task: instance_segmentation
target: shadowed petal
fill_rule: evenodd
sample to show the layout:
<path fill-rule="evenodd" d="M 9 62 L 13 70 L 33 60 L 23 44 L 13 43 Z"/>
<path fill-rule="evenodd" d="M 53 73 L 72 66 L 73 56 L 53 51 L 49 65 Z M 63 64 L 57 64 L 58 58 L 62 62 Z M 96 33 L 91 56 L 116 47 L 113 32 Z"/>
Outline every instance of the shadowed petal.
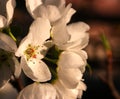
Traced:
<path fill-rule="evenodd" d="M 0 15 L 0 28 L 3 28 L 5 25 L 6 27 L 7 21 L 5 17 Z"/>
<path fill-rule="evenodd" d="M 7 51 L 11 51 L 12 52 L 16 51 L 17 47 L 15 42 L 12 38 L 5 34 L 1 33 L 0 34 L 0 48 L 6 50 Z"/>
<path fill-rule="evenodd" d="M 60 6 L 65 4 L 65 0 L 44 0 L 44 4 L 49 5 L 54 5 L 58 7 L 60 7 Z"/>
<path fill-rule="evenodd" d="M 8 83 L 3 87 L 5 88 L 0 89 L 0 99 L 16 99 L 16 98 L 18 94 L 17 90 L 9 83 Z"/>
<path fill-rule="evenodd" d="M 12 76 L 12 73 L 10 67 L 8 66 L 9 64 L 5 62 L 4 61 L 1 65 L 0 63 L 0 87 L 4 87 L 5 84 L 9 82 L 7 81 L 9 81 L 11 76 Z"/>
<path fill-rule="evenodd" d="M 20 78 L 19 77 L 21 73 L 21 68 L 20 63 L 19 63 L 17 58 L 16 57 L 12 57 L 13 62 L 14 60 L 14 65 L 15 71 L 14 69 L 14 74 L 16 78 Z"/>
<path fill-rule="evenodd" d="M 36 8 L 42 4 L 42 0 L 26 0 L 26 7 L 28 11 L 33 17 L 34 19 L 34 15 L 33 12 Z"/>
<path fill-rule="evenodd" d="M 40 82 L 44 82 L 50 80 L 51 78 L 51 74 L 46 64 L 40 60 L 35 59 L 27 61 L 27 64 L 24 58 L 21 58 L 21 65 L 23 70 L 26 75 L 34 81 Z"/>
<path fill-rule="evenodd" d="M 38 17 L 42 17 L 47 18 L 51 21 L 49 22 L 53 22 L 57 20 L 61 17 L 61 14 L 59 10 L 56 6 L 48 5 L 49 6 L 42 5 L 40 6 L 35 10 L 34 9 L 34 14 L 36 18 Z"/>
<path fill-rule="evenodd" d="M 44 84 L 34 83 L 30 85 L 29 85 L 22 90 L 19 95 L 17 99 L 56 99 L 56 91 L 52 85 L 47 83 Z"/>

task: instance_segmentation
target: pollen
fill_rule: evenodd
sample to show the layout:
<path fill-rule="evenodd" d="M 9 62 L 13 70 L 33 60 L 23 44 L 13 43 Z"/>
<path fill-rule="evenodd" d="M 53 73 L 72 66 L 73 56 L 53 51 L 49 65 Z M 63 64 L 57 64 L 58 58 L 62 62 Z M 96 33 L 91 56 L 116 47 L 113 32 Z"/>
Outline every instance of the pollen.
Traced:
<path fill-rule="evenodd" d="M 24 52 L 24 53 L 26 57 L 27 61 L 31 58 L 36 58 L 38 53 L 37 51 L 39 46 L 32 46 L 30 43 L 27 48 Z"/>

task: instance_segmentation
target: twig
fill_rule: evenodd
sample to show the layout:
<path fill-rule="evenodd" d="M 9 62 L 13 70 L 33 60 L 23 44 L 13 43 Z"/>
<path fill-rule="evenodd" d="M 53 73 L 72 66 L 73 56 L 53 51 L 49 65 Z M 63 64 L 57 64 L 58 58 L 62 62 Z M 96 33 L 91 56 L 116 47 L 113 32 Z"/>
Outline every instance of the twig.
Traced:
<path fill-rule="evenodd" d="M 120 95 L 116 89 L 114 85 L 113 78 L 113 67 L 112 62 L 113 64 L 113 60 L 112 57 L 113 59 L 112 55 L 112 51 L 111 50 L 107 50 L 108 62 L 107 75 L 107 79 L 108 77 L 107 82 L 107 83 L 112 92 L 113 96 L 117 99 L 120 99 Z"/>

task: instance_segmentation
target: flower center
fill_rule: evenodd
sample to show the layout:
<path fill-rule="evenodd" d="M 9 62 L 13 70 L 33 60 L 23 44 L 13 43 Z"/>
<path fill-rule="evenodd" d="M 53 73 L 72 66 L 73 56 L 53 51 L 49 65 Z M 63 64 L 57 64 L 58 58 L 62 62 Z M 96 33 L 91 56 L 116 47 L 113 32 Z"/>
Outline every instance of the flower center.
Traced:
<path fill-rule="evenodd" d="M 36 49 L 37 51 L 39 46 L 32 46 L 30 43 L 27 48 L 24 52 L 26 56 L 27 61 L 31 58 L 36 58 L 37 54 L 37 53 Z"/>

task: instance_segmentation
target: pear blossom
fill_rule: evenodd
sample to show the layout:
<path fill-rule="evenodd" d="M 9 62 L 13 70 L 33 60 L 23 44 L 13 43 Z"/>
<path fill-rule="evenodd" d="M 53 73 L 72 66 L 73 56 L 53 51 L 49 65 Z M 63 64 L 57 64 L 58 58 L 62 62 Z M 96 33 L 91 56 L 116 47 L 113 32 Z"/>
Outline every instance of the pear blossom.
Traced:
<path fill-rule="evenodd" d="M 71 4 L 68 4 L 66 8 L 65 4 L 65 0 L 26 0 L 26 6 L 28 11 L 35 20 L 36 18 L 41 17 L 48 18 L 51 23 L 52 24 L 58 20 L 62 17 L 63 17 L 67 20 L 64 20 L 68 23 L 69 22 L 71 17 L 75 12 L 75 11 L 72 7 L 71 9 Z"/>
<path fill-rule="evenodd" d="M 12 38 L 7 35 L 3 33 L 0 33 L 0 87 L 4 87 L 4 85 L 6 85 L 9 80 L 10 80 L 12 75 L 13 75 L 17 78 L 18 78 L 21 72 L 21 68 L 19 63 L 16 57 L 15 56 L 15 52 L 17 49 L 16 43 L 15 42 Z"/>
<path fill-rule="evenodd" d="M 15 0 L 0 0 L 0 28 L 3 28 L 9 26 L 9 25 L 11 22 L 13 17 L 14 9 L 16 5 L 16 4 Z"/>
<path fill-rule="evenodd" d="M 89 36 L 88 33 L 89 27 L 86 23 L 82 22 L 72 23 L 73 24 L 68 24 L 72 16 L 75 12 L 75 10 L 71 8 L 71 3 L 66 6 L 65 5 L 65 0 L 26 0 L 26 6 L 28 11 L 35 20 L 30 28 L 30 30 L 28 34 L 22 41 L 15 55 L 21 57 L 21 65 L 26 75 L 33 80 L 39 82 L 45 82 L 41 84 L 37 83 L 34 87 L 34 84 L 28 86 L 19 93 L 18 99 L 22 99 L 21 98 L 25 99 L 30 95 L 29 99 L 37 99 L 39 94 L 39 97 L 39 98 L 44 99 L 48 99 L 49 96 L 52 99 L 72 99 L 81 98 L 82 96 L 83 91 L 86 90 L 86 86 L 83 82 L 83 74 L 85 70 L 86 63 L 87 57 L 87 53 L 83 50 L 87 45 L 89 40 Z M 49 50 L 50 47 L 48 47 L 50 42 L 52 42 L 52 49 L 54 46 L 58 49 L 58 53 Z M 46 67 L 48 66 L 42 61 L 46 60 L 45 55 L 50 62 L 53 62 L 52 67 L 50 66 Z M 54 98 L 51 93 L 51 92 L 48 92 L 49 88 L 51 90 L 52 87 L 54 91 Z M 47 91 L 46 89 L 48 82 L 51 87 L 50 88 L 49 86 Z M 51 52 L 52 52 L 56 53 L 57 57 L 52 54 Z M 37 86 L 40 91 L 35 91 L 37 90 L 35 86 Z M 55 58 L 55 61 L 50 61 Z M 36 52 L 41 52 L 42 50 L 42 53 L 38 53 Z M 49 54 L 53 55 L 53 57 L 49 55 Z M 32 93 L 36 93 L 37 92 L 38 95 Z M 49 93 L 49 95 L 44 94 Z M 41 21 L 36 21 L 36 20 L 40 20 Z M 37 33 L 38 31 L 39 29 L 39 33 Z M 51 58 L 52 57 L 52 59 L 48 59 Z M 35 26 L 33 25 L 36 24 Z M 34 34 L 32 33 L 35 32 Z"/>
<path fill-rule="evenodd" d="M 47 66 L 42 60 L 46 54 L 48 49 L 52 45 L 50 41 L 45 41 L 50 38 L 50 34 L 49 32 L 51 28 L 50 24 L 48 19 L 42 18 L 37 18 L 32 24 L 30 27 L 28 35 L 24 38 L 23 39 L 20 44 L 18 49 L 17 50 L 15 54 L 16 56 L 21 57 L 21 67 L 26 75 L 27 76 L 33 80 L 33 81 L 42 82 L 46 81 L 51 79 L 51 74 L 48 67 Z"/>

